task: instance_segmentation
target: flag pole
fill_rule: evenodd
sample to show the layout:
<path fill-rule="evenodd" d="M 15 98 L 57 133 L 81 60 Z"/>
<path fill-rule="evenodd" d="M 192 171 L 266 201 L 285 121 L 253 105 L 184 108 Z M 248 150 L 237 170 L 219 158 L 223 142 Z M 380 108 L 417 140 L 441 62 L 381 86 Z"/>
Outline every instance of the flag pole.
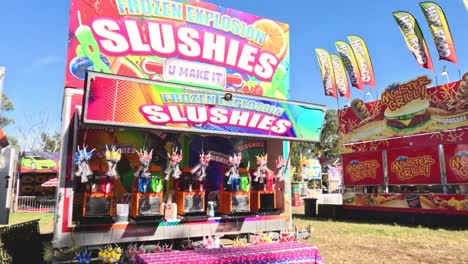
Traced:
<path fill-rule="evenodd" d="M 436 84 L 437 87 L 438 85 L 438 80 L 436 72 L 434 70 L 434 76 Z"/>
<path fill-rule="evenodd" d="M 339 98 L 339 93 L 336 94 L 337 108 L 337 113 L 339 109 L 340 109 Z"/>

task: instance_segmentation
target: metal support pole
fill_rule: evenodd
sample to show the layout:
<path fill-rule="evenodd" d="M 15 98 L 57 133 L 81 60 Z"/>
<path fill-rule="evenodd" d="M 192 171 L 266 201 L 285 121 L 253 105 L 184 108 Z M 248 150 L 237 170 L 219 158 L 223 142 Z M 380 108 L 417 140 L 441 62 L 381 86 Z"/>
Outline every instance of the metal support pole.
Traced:
<path fill-rule="evenodd" d="M 447 194 L 447 182 L 445 166 L 445 159 L 443 145 L 441 144 L 438 145 L 439 159 L 440 167 L 441 181 L 443 190 L 443 194 Z"/>
<path fill-rule="evenodd" d="M 10 210 L 8 202 L 8 195 L 10 183 L 11 173 L 11 168 L 10 170 L 11 163 L 12 151 L 15 151 L 9 146 L 2 149 L 0 156 L 0 225 L 8 224 L 9 220 L 9 214 Z"/>
<path fill-rule="evenodd" d="M 385 193 L 388 193 L 388 188 L 389 182 L 388 171 L 387 156 L 387 152 L 388 151 L 384 150 L 382 152 L 383 163 L 384 169 L 384 179 Z"/>

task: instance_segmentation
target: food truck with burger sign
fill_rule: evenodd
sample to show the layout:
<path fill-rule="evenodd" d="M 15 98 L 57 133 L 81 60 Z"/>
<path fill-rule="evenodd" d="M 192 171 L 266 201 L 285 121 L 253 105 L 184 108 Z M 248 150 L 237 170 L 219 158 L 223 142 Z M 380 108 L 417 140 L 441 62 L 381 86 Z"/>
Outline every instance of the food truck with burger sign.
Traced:
<path fill-rule="evenodd" d="M 198 1 L 146 1 L 102 0 L 98 6 L 88 5 L 86 0 L 72 0 L 64 101 L 63 105 L 61 162 L 53 244 L 55 248 L 178 239 L 215 237 L 286 230 L 291 224 L 291 204 L 289 162 L 289 140 L 317 142 L 320 138 L 325 112 L 324 106 L 286 100 L 289 93 L 289 32 L 287 24 Z"/>
<path fill-rule="evenodd" d="M 339 133 L 344 143 L 341 150 L 343 163 L 344 184 L 346 188 L 343 199 L 343 209 L 358 212 L 388 212 L 390 216 L 405 215 L 412 215 L 419 219 L 426 217 L 424 221 L 466 224 L 468 212 L 468 176 L 467 172 L 468 136 L 468 72 L 460 80 L 432 87 L 430 78 L 423 76 L 404 83 L 395 83 L 388 86 L 382 94 L 380 100 L 366 103 L 358 99 L 353 100 L 349 107 L 339 110 Z"/>

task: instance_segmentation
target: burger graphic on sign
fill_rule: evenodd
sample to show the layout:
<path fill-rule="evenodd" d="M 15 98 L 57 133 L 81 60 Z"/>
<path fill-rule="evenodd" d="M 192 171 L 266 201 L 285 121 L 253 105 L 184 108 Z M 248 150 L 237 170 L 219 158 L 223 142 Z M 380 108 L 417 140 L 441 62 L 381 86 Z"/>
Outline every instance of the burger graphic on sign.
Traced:
<path fill-rule="evenodd" d="M 401 84 L 397 83 L 389 85 L 382 95 L 381 100 L 382 104 L 386 106 L 384 114 L 386 121 L 387 128 L 395 132 L 411 132 L 416 128 L 424 126 L 430 119 L 430 114 L 428 110 L 430 103 L 426 88 L 426 85 L 431 83 L 431 80 L 425 76 L 423 76 L 409 82 Z"/>
<path fill-rule="evenodd" d="M 386 126 L 396 132 L 407 131 L 411 131 L 426 124 L 430 118 L 430 115 L 428 111 L 429 104 L 429 100 L 425 99 L 415 99 L 404 105 L 394 110 L 387 108 L 384 113 L 386 120 Z"/>

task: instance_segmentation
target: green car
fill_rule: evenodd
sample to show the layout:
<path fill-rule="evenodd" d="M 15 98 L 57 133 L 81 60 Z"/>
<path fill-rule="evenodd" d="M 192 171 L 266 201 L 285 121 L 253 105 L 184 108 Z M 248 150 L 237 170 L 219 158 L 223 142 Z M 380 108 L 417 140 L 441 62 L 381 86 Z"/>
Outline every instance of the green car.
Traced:
<path fill-rule="evenodd" d="M 21 166 L 26 167 L 28 167 L 32 169 L 51 169 L 56 167 L 56 165 L 55 161 L 38 156 L 27 156 L 22 158 L 21 162 Z"/>

